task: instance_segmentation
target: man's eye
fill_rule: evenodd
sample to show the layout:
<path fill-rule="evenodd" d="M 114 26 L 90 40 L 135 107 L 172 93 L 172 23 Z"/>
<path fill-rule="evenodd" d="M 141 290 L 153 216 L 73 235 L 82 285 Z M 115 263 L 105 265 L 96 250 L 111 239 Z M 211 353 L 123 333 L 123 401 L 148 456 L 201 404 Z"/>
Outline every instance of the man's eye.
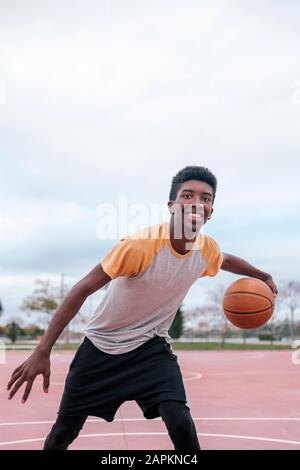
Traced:
<path fill-rule="evenodd" d="M 184 196 L 182 197 L 186 198 L 193 197 L 189 194 L 182 195 Z"/>

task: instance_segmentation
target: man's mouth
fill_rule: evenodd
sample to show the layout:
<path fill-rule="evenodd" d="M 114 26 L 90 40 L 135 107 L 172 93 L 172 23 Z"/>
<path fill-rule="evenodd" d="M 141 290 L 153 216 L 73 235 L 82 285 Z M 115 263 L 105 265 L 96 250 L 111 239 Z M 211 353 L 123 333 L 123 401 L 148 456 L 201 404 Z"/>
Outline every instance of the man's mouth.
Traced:
<path fill-rule="evenodd" d="M 189 220 L 196 221 L 200 221 L 202 219 L 202 215 L 200 214 L 193 213 L 189 213 L 188 215 L 187 213 L 187 217 Z"/>

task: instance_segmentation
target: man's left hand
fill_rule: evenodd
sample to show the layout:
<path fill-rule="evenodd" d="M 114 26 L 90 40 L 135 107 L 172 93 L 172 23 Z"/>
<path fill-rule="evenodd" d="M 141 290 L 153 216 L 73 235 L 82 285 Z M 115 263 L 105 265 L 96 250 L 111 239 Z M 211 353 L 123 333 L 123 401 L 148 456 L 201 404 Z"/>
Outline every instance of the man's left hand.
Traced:
<path fill-rule="evenodd" d="M 272 291 L 274 295 L 274 297 L 276 297 L 278 293 L 278 291 L 277 287 L 272 278 L 272 276 L 268 276 L 266 280 L 263 281 L 269 286 Z"/>

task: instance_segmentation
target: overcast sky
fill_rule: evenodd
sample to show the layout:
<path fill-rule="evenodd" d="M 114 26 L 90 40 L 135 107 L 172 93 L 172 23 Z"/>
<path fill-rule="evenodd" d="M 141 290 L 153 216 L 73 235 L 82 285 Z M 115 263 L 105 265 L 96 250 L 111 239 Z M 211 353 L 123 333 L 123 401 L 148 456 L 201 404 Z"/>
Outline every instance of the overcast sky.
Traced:
<path fill-rule="evenodd" d="M 300 4 L 294 1 L 157 1 L 135 0 L 83 1 L 13 0 L 9 2 L 0 1 L 0 150 L 1 166 L 0 201 L 0 295 L 6 315 L 19 315 L 19 306 L 25 296 L 31 293 L 37 278 L 58 280 L 63 271 L 70 286 L 85 275 L 117 241 L 97 239 L 97 207 L 105 202 L 117 205 L 119 197 L 128 197 L 128 204 L 140 203 L 161 205 L 168 220 L 166 207 L 172 176 L 185 165 L 205 165 L 217 175 L 219 184 L 214 215 L 204 231 L 216 239 L 223 251 L 239 255 L 272 275 L 276 281 L 299 278 L 300 252 L 299 234 L 300 222 L 299 156 L 300 96 L 299 26 Z M 229 283 L 236 277 L 222 273 L 212 280 L 198 280 L 185 299 L 185 306 L 200 304 L 205 290 L 220 282 Z"/>

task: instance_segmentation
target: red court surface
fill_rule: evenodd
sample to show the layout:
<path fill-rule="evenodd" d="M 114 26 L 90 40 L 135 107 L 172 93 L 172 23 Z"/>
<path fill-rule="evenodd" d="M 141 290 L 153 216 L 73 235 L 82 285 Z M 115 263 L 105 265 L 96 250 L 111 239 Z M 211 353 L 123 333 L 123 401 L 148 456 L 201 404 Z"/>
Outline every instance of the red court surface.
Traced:
<path fill-rule="evenodd" d="M 273 449 L 300 450 L 300 366 L 292 363 L 290 351 L 209 351 L 176 351 L 181 366 L 192 415 L 195 422 L 201 446 L 204 450 L 231 449 L 238 450 Z M 52 357 L 52 371 L 50 389 L 48 395 L 43 393 L 41 375 L 37 379 L 27 403 L 22 405 L 20 390 L 11 401 L 7 400 L 6 384 L 12 372 L 30 353 L 13 351 L 7 353 L 6 364 L 1 366 L 0 399 L 1 404 L 0 427 L 0 450 L 20 449 L 25 450 L 42 449 L 43 442 L 55 419 L 69 364 L 74 352 L 53 352 Z M 109 423 L 94 417 L 89 418 L 76 441 L 71 445 L 69 449 L 126 450 L 174 450 L 163 422 L 160 418 L 153 420 L 145 420 L 136 402 L 127 402 L 119 409 L 114 422 Z"/>

